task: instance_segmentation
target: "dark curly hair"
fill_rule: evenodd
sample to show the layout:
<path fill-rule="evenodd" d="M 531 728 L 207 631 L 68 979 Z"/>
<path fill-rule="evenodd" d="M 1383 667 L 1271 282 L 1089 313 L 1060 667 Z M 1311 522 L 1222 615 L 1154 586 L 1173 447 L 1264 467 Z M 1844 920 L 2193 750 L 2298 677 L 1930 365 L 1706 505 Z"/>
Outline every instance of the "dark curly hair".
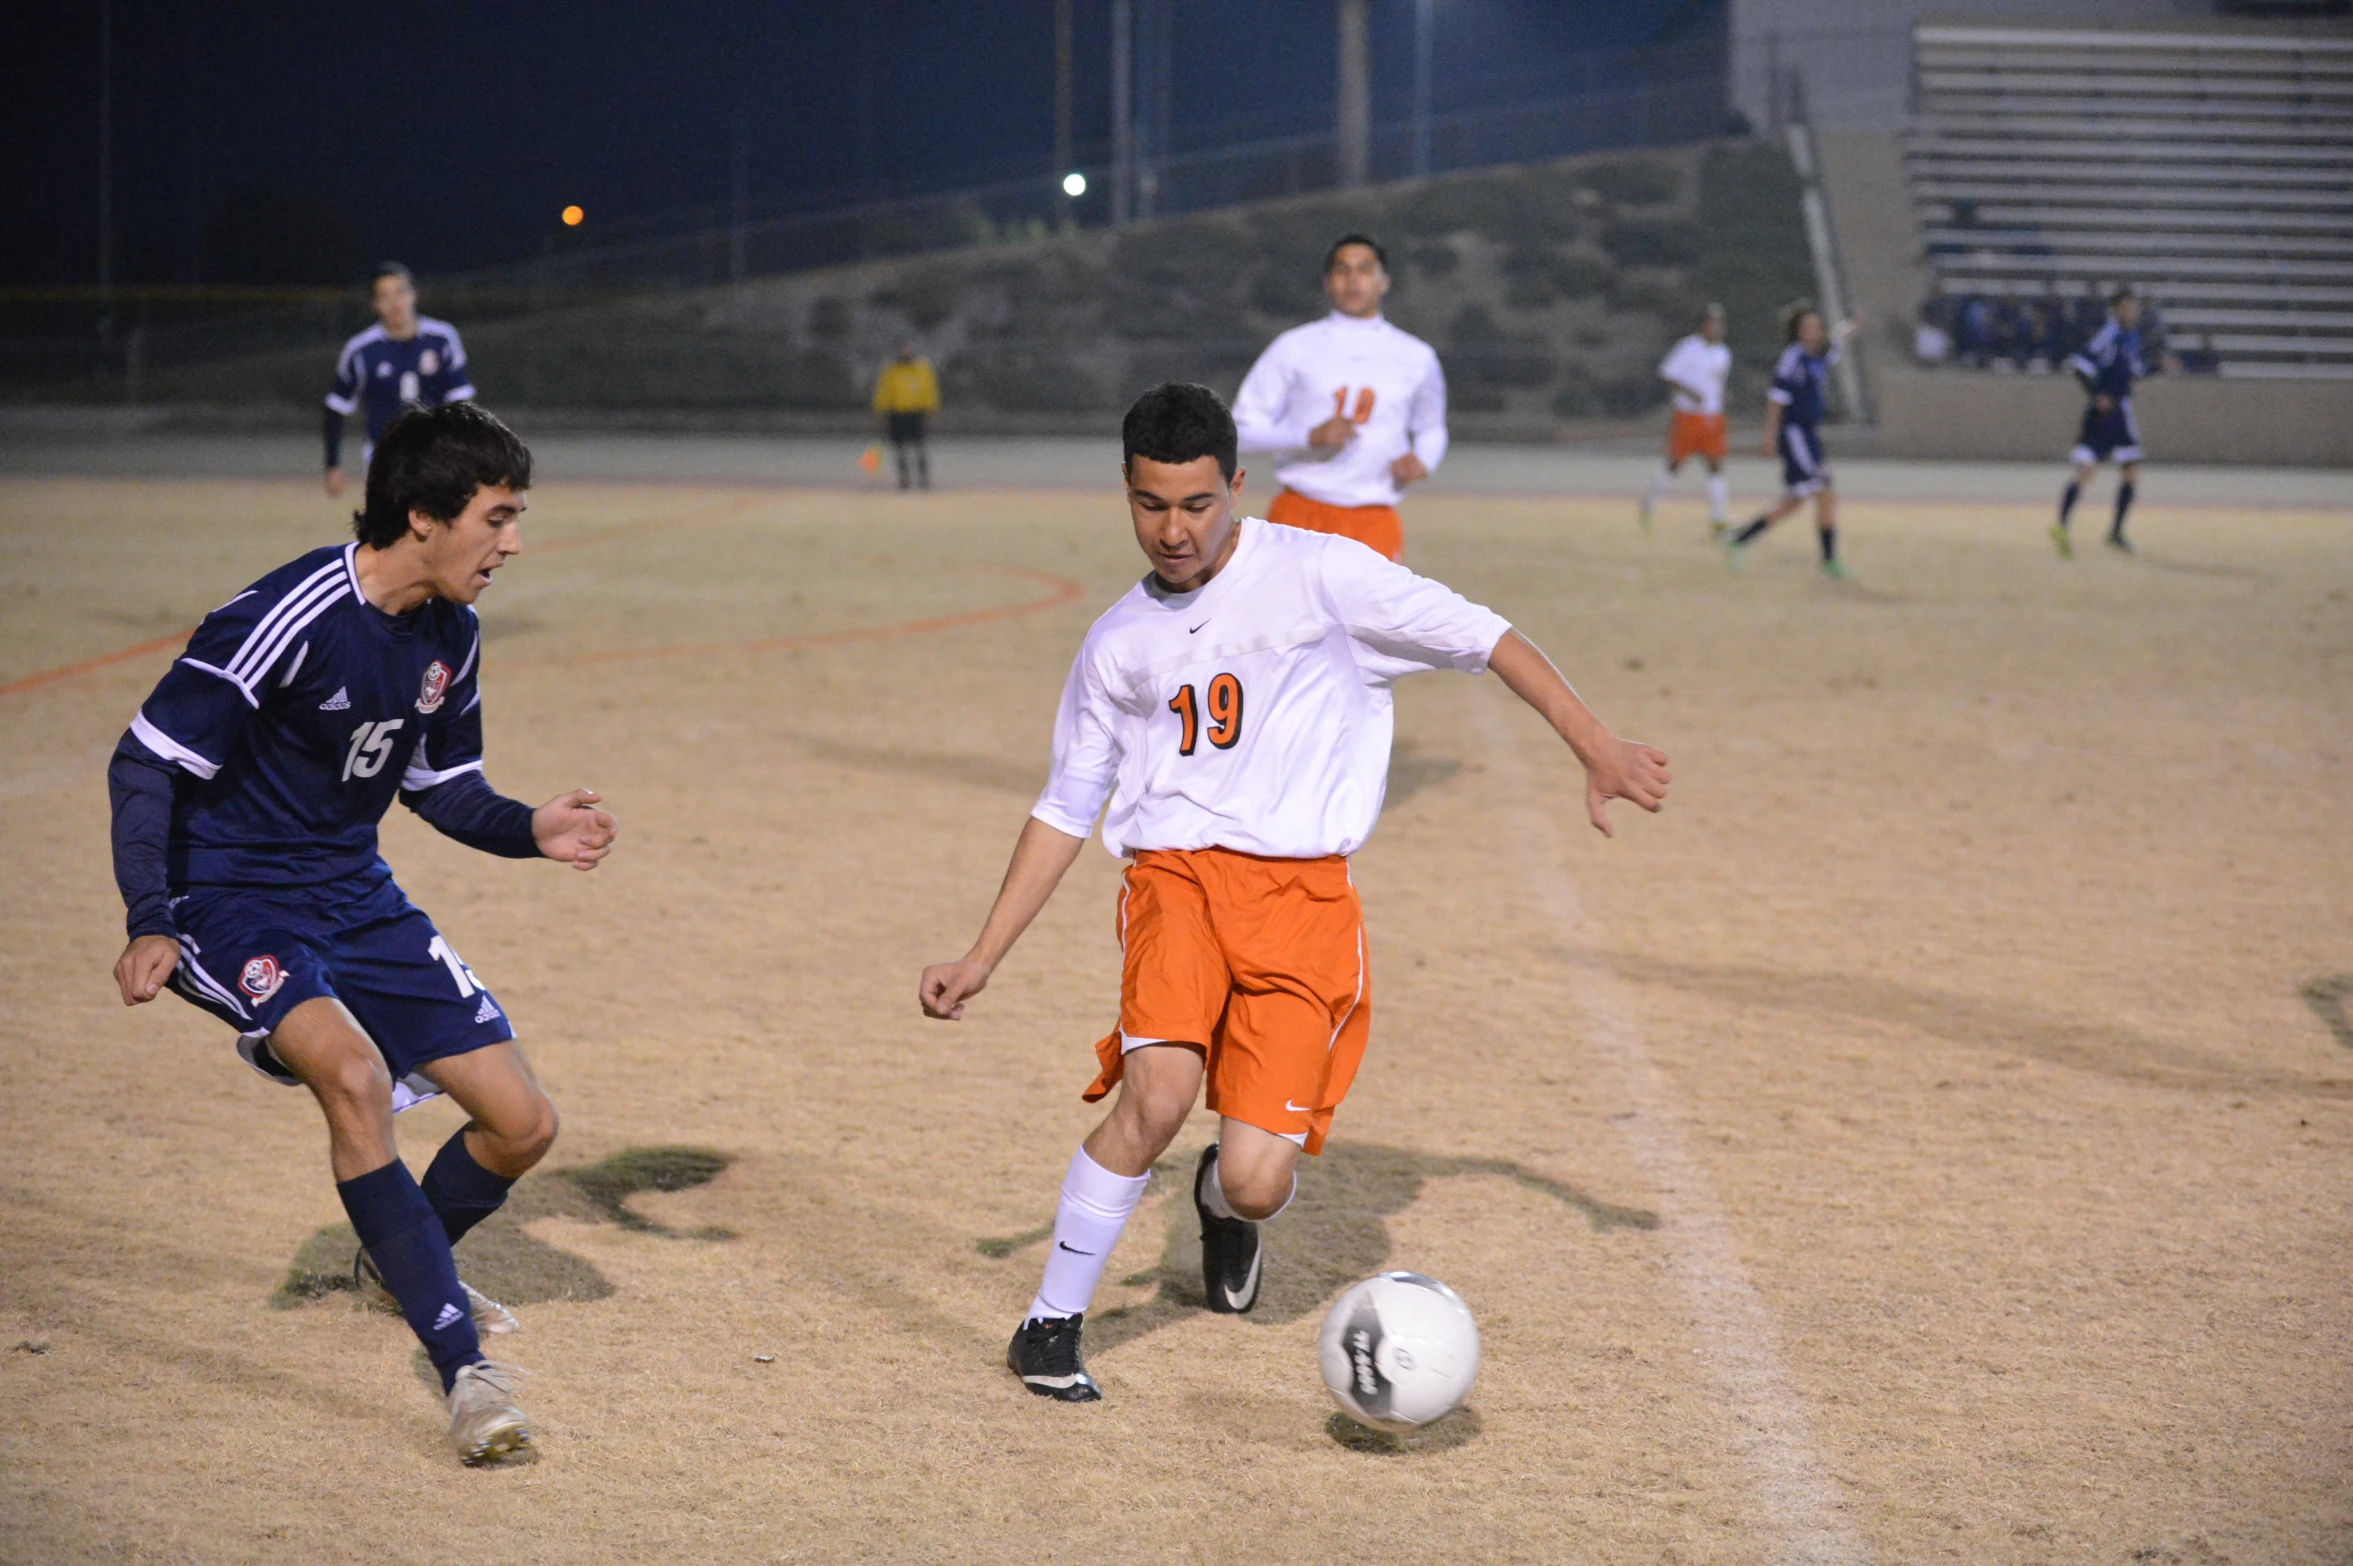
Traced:
<path fill-rule="evenodd" d="M 1169 382 L 1147 391 L 1129 410 L 1123 422 L 1123 469 L 1130 469 L 1137 456 L 1164 463 L 1183 464 L 1207 455 L 1216 458 L 1222 476 L 1231 481 L 1238 464 L 1236 425 L 1225 403 L 1208 387 L 1193 383 Z"/>
<path fill-rule="evenodd" d="M 441 522 L 455 521 L 482 487 L 501 486 L 521 491 L 531 486 L 532 456 L 523 442 L 498 418 L 468 400 L 436 407 L 411 406 L 390 425 L 370 460 L 363 508 L 354 513 L 354 534 L 361 543 L 381 550 L 408 533 L 410 514 L 415 511 Z"/>

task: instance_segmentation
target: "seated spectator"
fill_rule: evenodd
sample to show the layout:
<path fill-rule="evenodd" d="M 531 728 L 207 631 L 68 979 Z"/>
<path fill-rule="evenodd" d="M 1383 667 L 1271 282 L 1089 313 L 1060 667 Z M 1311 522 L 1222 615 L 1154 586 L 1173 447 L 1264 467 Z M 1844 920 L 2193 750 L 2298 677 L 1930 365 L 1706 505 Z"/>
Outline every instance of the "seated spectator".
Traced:
<path fill-rule="evenodd" d="M 2220 357 L 2213 347 L 2211 335 L 2201 334 L 2178 355 L 2178 364 L 2182 373 L 2196 375 L 2217 375 L 2221 369 Z"/>

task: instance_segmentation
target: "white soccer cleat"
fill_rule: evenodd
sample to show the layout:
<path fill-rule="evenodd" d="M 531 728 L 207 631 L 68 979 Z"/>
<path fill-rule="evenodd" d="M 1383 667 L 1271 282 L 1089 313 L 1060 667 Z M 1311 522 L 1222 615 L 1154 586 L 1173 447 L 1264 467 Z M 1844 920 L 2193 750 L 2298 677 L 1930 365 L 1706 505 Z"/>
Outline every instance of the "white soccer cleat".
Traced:
<path fill-rule="evenodd" d="M 518 1368 L 485 1361 L 460 1368 L 447 1397 L 452 1447 L 468 1467 L 488 1464 L 531 1448 L 532 1436 L 527 1422 L 515 1399 L 517 1387 L 525 1373 Z"/>
<path fill-rule="evenodd" d="M 484 1335 L 509 1335 L 520 1331 L 520 1321 L 508 1308 L 461 1280 L 460 1285 L 466 1296 L 477 1332 Z M 353 1273 L 356 1290 L 369 1308 L 388 1314 L 400 1314 L 399 1303 L 386 1287 L 363 1247 L 355 1257 Z"/>

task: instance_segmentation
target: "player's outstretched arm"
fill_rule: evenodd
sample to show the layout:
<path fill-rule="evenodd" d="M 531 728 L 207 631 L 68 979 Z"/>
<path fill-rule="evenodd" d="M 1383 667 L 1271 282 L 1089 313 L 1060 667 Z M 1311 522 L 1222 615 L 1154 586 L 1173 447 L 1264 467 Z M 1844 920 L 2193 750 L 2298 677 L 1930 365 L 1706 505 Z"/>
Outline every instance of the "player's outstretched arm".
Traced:
<path fill-rule="evenodd" d="M 1611 799 L 1625 799 L 1654 814 L 1663 807 L 1670 780 L 1667 756 L 1654 747 L 1616 737 L 1591 711 L 1541 650 L 1515 629 L 1506 633 L 1490 655 L 1488 666 L 1506 686 L 1543 716 L 1574 752 L 1586 771 L 1586 800 L 1590 822 L 1605 836 L 1614 836 L 1605 808 Z"/>
<path fill-rule="evenodd" d="M 926 1016 L 939 1020 L 960 1020 L 967 1000 L 981 992 L 998 964 L 1043 907 L 1077 857 L 1085 841 L 1031 817 L 1017 840 L 1003 883 L 978 938 L 964 958 L 926 967 L 919 983 L 919 1001 Z"/>
<path fill-rule="evenodd" d="M 581 871 L 591 871 L 611 850 L 618 831 L 614 816 L 598 808 L 602 796 L 590 789 L 576 789 L 553 799 L 532 813 L 532 833 L 543 857 L 568 864 Z"/>

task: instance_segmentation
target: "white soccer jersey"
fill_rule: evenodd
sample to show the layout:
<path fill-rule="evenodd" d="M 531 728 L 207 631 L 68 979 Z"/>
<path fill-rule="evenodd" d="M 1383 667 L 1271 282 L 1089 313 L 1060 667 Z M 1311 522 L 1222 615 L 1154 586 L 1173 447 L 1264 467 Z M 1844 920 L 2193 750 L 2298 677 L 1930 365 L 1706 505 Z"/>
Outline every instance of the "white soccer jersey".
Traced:
<path fill-rule="evenodd" d="M 1391 684 L 1408 674 L 1450 666 L 1477 674 L 1510 626 L 1502 617 L 1346 538 L 1244 519 L 1233 556 L 1208 585 L 1173 595 L 1149 575 L 1095 622 L 1072 666 L 1057 714 L 1050 779 L 1031 814 L 1056 830 L 1084 838 L 1108 800 L 1102 839 L 1111 853 L 1220 847 L 1268 857 L 1307 858 L 1353 853 L 1370 836 L 1384 797 L 1393 728 Z"/>
<path fill-rule="evenodd" d="M 1240 387 L 1232 408 L 1243 451 L 1278 451 L 1276 476 L 1283 485 L 1310 499 L 1337 506 L 1395 505 L 1400 490 L 1388 471 L 1391 463 L 1411 450 L 1434 473 L 1448 448 L 1445 382 L 1435 352 L 1428 344 L 1379 318 L 1359 319 L 1335 313 L 1280 334 L 1263 352 Z M 1308 447 L 1308 432 L 1339 413 L 1358 425 L 1356 439 L 1329 453 Z"/>
<path fill-rule="evenodd" d="M 1660 376 L 1675 384 L 1671 400 L 1676 411 L 1712 415 L 1724 412 L 1724 392 L 1732 361 L 1731 349 L 1722 343 L 1710 343 L 1696 333 L 1679 340 L 1658 367 Z M 1683 389 L 1693 387 L 1705 394 L 1696 400 Z"/>

